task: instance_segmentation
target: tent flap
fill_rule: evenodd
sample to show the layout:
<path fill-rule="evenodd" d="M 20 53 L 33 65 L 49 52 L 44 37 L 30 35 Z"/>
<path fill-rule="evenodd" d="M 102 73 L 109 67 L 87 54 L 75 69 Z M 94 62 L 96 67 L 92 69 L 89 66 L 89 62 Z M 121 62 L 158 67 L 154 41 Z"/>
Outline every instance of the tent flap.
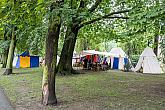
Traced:
<path fill-rule="evenodd" d="M 30 56 L 30 67 L 39 67 L 39 56 Z"/>
<path fill-rule="evenodd" d="M 113 69 L 119 69 L 119 58 L 115 57 L 114 56 L 113 65 Z"/>

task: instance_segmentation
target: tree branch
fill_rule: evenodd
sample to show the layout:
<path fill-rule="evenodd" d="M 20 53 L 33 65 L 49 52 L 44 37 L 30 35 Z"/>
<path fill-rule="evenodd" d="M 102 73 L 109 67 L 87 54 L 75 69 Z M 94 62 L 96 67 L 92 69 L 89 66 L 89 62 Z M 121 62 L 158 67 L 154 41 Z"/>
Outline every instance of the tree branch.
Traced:
<path fill-rule="evenodd" d="M 123 10 L 121 11 L 113 12 L 105 15 L 91 20 L 80 24 L 79 28 L 80 28 L 86 25 L 91 24 L 97 21 L 108 18 L 120 18 L 124 19 L 125 18 L 126 19 L 128 17 L 118 17 L 120 16 L 109 17 L 115 14 L 117 14 L 129 12 L 129 10 Z"/>
<path fill-rule="evenodd" d="M 116 18 L 123 19 L 129 19 L 129 17 L 118 16 L 114 16 L 112 17 L 108 17 L 106 18 L 112 19 Z"/>
<path fill-rule="evenodd" d="M 102 1 L 103 0 L 96 0 L 95 4 L 93 4 L 91 8 L 90 7 L 89 12 L 93 12 L 98 6 Z"/>

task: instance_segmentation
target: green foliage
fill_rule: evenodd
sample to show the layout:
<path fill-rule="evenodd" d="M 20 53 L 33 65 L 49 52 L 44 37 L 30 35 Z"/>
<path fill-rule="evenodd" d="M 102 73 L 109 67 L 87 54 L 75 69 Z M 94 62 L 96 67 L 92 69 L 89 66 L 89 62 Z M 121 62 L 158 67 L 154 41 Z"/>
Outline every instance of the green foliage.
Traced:
<path fill-rule="evenodd" d="M 124 65 L 124 70 L 125 72 L 129 72 L 131 68 L 131 62 L 130 64 L 129 62 Z"/>
<path fill-rule="evenodd" d="M 140 55 L 132 55 L 131 58 L 131 62 L 134 67 L 136 66 L 140 57 Z"/>
<path fill-rule="evenodd" d="M 111 23 L 103 22 L 97 22 L 94 24 L 88 25 L 84 27 L 80 30 L 79 35 L 78 35 L 80 40 L 82 43 L 79 42 L 79 47 L 82 48 L 78 50 L 83 50 L 84 48 L 82 47 L 87 46 L 86 48 L 95 49 L 102 49 L 102 44 L 103 42 L 107 42 L 113 40 L 117 40 L 119 36 L 118 34 L 117 36 L 117 33 L 115 29 L 113 29 L 113 25 L 109 24 Z"/>
<path fill-rule="evenodd" d="M 147 40 L 153 39 L 154 36 L 161 33 L 160 26 L 161 22 L 163 22 L 165 10 L 165 7 L 161 0 L 159 1 L 160 2 L 156 1 L 152 3 L 151 2 L 150 0 L 147 0 L 144 2 L 141 1 L 141 2 L 137 4 L 138 6 L 133 8 L 130 12 L 129 14 L 130 18 L 128 20 L 127 25 L 129 32 L 129 34 L 133 33 L 134 34 L 141 34 L 145 35 Z"/>
<path fill-rule="evenodd" d="M 126 16 L 130 18 L 128 20 L 122 19 L 113 19 L 109 18 L 103 19 L 92 24 L 84 26 L 79 32 L 78 37 L 77 45 L 76 46 L 76 50 L 80 51 L 86 48 L 97 49 L 95 48 L 103 49 L 102 43 L 107 42 L 114 40 L 119 43 L 124 47 L 126 51 L 129 51 L 129 44 L 132 50 L 133 54 L 139 54 L 144 47 L 146 47 L 149 41 L 153 44 L 152 40 L 156 34 L 164 34 L 165 9 L 163 0 L 159 0 L 159 2 L 150 0 L 140 1 L 142 0 L 123 0 L 125 1 L 117 0 L 103 0 L 94 11 L 90 12 L 89 10 L 95 2 L 95 0 L 84 0 L 84 7 L 80 7 L 80 0 L 75 1 L 73 0 L 72 3 L 68 0 L 64 1 L 62 8 L 57 9 L 50 12 L 50 8 L 53 2 L 54 1 L 42 0 L 25 0 L 23 1 L 19 0 L 15 3 L 11 0 L 1 0 L 0 5 L 0 32 L 2 37 L 6 27 L 9 33 L 13 26 L 18 27 L 16 32 L 18 41 L 17 42 L 17 49 L 19 53 L 23 51 L 28 48 L 33 54 L 44 54 L 43 49 L 44 51 L 44 43 L 48 25 L 48 20 L 51 15 L 56 15 L 61 11 L 61 20 L 62 24 L 61 28 L 59 44 L 59 54 L 63 46 L 64 37 L 65 35 L 67 26 L 74 20 L 73 18 L 79 19 L 83 23 L 99 17 L 110 13 L 111 12 L 122 10 L 129 9 L 129 12 L 120 14 L 116 14 L 113 16 Z"/>
<path fill-rule="evenodd" d="M 77 43 L 76 48 L 78 51 L 82 50 L 87 47 L 93 49 L 95 49 L 100 46 L 99 44 L 104 42 L 105 40 L 110 41 L 110 40 L 114 40 L 122 46 L 126 51 L 131 53 L 133 55 L 139 55 L 142 51 L 148 44 L 148 41 L 152 47 L 154 46 L 154 42 L 153 40 L 156 35 L 164 34 L 164 30 L 163 32 L 164 27 L 165 9 L 163 0 L 158 1 L 144 0 L 146 1 L 136 0 L 128 0 L 122 1 L 118 0 L 114 1 L 108 1 L 104 0 L 93 13 L 90 13 L 86 12 L 86 16 L 83 11 L 84 17 L 84 21 L 88 21 L 113 11 L 114 9 L 117 10 L 129 9 L 128 13 L 117 14 L 123 16 L 128 16 L 129 18 L 128 20 L 118 19 L 103 19 L 90 25 L 85 26 L 80 30 L 79 34 L 79 38 Z M 93 2 L 95 1 L 91 1 L 91 3 Z"/>
<path fill-rule="evenodd" d="M 8 41 L 2 41 L 1 39 L 0 44 L 0 54 L 3 54 L 6 50 L 7 52 L 7 50 L 9 47 L 10 41 L 6 40 Z"/>
<path fill-rule="evenodd" d="M 38 3 L 37 0 L 30 0 L 32 1 L 26 0 L 24 1 L 20 0 L 16 1 L 10 0 L 9 1 L 3 0 L 0 5 L 0 18 L 1 24 L 0 22 L 0 27 L 5 29 L 5 28 L 9 27 L 8 29 L 9 33 L 11 29 L 12 30 L 13 27 L 15 27 L 17 28 L 15 32 L 18 40 L 19 45 L 18 43 L 17 47 L 19 51 L 19 47 L 20 48 L 24 49 L 27 48 L 26 42 L 31 31 L 38 27 L 40 27 L 40 23 L 41 25 L 43 21 L 43 16 L 45 16 L 45 10 L 43 2 L 45 1 L 41 0 L 38 0 Z"/>
<path fill-rule="evenodd" d="M 34 31 L 33 30 L 27 40 L 27 44 L 29 49 L 31 53 L 35 55 L 39 55 L 43 56 L 45 53 L 45 39 L 46 35 L 47 31 L 46 33 L 47 27 L 45 26 L 40 27 L 36 28 Z"/>

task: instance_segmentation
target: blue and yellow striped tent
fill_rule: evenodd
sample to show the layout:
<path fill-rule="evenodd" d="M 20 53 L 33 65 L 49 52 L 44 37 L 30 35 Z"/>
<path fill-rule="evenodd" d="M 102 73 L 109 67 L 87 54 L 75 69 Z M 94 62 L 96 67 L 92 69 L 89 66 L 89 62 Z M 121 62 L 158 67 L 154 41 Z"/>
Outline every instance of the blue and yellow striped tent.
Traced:
<path fill-rule="evenodd" d="M 30 56 L 29 52 L 27 51 L 23 52 L 20 56 L 19 54 L 18 59 L 16 64 L 16 68 L 28 68 L 39 67 L 39 56 Z"/>

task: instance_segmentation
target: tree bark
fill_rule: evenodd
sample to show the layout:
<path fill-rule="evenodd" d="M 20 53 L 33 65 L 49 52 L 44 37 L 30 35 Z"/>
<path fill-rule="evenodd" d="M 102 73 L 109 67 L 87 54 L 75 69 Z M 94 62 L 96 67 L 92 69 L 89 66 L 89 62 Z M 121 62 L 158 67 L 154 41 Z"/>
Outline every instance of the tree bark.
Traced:
<path fill-rule="evenodd" d="M 2 68 L 5 68 L 7 63 L 7 61 L 9 50 L 9 45 L 6 50 L 5 48 L 3 55 L 2 53 Z M 4 37 L 4 42 L 7 41 L 7 30 L 5 30 Z"/>
<path fill-rule="evenodd" d="M 8 53 L 9 49 L 5 50 L 5 51 L 2 56 L 2 68 L 5 68 L 7 63 Z"/>
<path fill-rule="evenodd" d="M 42 101 L 44 105 L 52 105 L 57 104 L 57 100 L 55 90 L 55 76 L 57 71 L 56 66 L 57 58 L 58 42 L 60 30 L 61 23 L 60 22 L 60 17 L 58 16 L 54 17 L 53 16 L 49 22 L 48 34 L 46 40 L 46 50 L 45 61 L 43 74 L 42 89 Z"/>
<path fill-rule="evenodd" d="M 6 69 L 4 73 L 4 75 L 7 75 L 12 74 L 12 67 L 14 55 L 14 51 L 16 46 L 16 40 L 15 29 L 14 27 L 12 34 L 12 38 L 10 44 L 8 55 L 7 62 Z"/>
<path fill-rule="evenodd" d="M 70 74 L 74 73 L 72 66 L 72 58 L 74 49 L 76 42 L 78 32 L 77 25 L 76 23 L 72 23 L 72 24 L 68 26 L 67 31 L 65 38 L 64 44 L 62 50 L 59 63 L 58 66 L 58 73 L 62 75 Z"/>
<path fill-rule="evenodd" d="M 43 73 L 42 90 L 42 103 L 45 105 L 56 105 L 57 103 L 57 101 L 55 89 L 55 78 L 57 71 L 57 59 L 58 43 L 60 31 L 61 23 L 61 15 L 60 17 L 61 11 L 59 11 L 55 14 L 52 14 L 50 17 L 49 21 L 48 32 L 46 39 L 46 47 L 45 54 L 46 52 L 45 59 L 45 63 L 43 69 Z M 64 2 L 64 0 L 59 1 L 57 0 L 52 3 L 50 7 L 50 12 L 53 12 L 54 9 L 57 9 L 61 7 Z"/>
<path fill-rule="evenodd" d="M 159 36 L 157 34 L 154 39 L 154 44 L 155 48 L 154 46 L 154 52 L 157 57 L 158 55 L 158 48 L 159 40 Z"/>

